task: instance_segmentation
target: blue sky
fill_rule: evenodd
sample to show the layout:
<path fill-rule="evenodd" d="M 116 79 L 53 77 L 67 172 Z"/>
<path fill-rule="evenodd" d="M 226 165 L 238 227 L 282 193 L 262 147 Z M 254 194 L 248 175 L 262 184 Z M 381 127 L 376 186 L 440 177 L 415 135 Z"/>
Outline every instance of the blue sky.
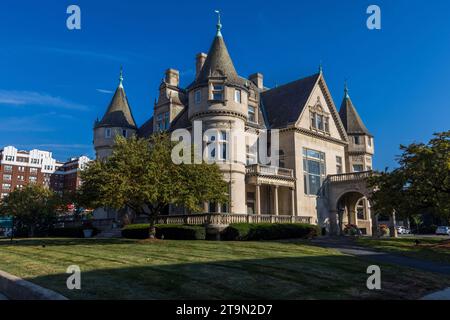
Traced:
<path fill-rule="evenodd" d="M 376 149 L 375 168 L 394 167 L 399 145 L 419 141 L 427 141 L 434 132 L 448 130 L 450 121 L 450 2 L 439 0 L 396 0 L 371 2 L 362 0 L 268 1 L 174 1 L 156 2 L 131 0 L 15 1 L 3 0 L 0 15 L 0 146 L 15 145 L 21 148 L 38 148 L 52 150 L 57 160 L 83 154 L 92 155 L 92 126 L 96 117 L 102 116 L 116 87 L 120 65 L 124 66 L 124 84 L 135 118 L 139 125 L 151 116 L 159 85 L 165 70 L 170 67 L 180 70 L 182 85 L 188 84 L 194 75 L 196 53 L 208 50 L 214 35 L 216 19 L 214 8 L 222 11 L 223 34 L 237 70 L 243 76 L 262 71 L 267 87 L 282 84 L 315 73 L 322 60 L 325 77 L 338 108 L 343 96 L 343 82 L 348 79 L 351 97 L 366 125 L 375 136 Z M 71 31 L 66 28 L 66 8 L 71 4 L 80 5 L 82 15 L 82 30 Z M 366 9 L 371 4 L 380 5 L 382 15 L 382 29 L 374 32 L 366 28 Z"/>

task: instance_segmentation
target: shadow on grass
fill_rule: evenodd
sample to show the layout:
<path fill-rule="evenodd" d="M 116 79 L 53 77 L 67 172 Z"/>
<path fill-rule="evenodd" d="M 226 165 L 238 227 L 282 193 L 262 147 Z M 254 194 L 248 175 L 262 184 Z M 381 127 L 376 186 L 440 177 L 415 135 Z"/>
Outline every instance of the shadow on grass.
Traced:
<path fill-rule="evenodd" d="M 134 242 L 137 240 L 113 238 L 112 239 L 104 238 L 106 239 L 85 238 L 87 239 L 79 238 L 34 238 L 30 239 L 26 238 L 19 239 L 14 239 L 11 241 L 8 239 L 0 239 L 0 246 L 12 246 L 16 245 L 21 246 L 39 246 L 43 245 L 56 246 L 64 246 L 71 245 L 69 246 L 80 245 L 100 245 L 123 244 Z"/>
<path fill-rule="evenodd" d="M 34 277 L 28 280 L 56 291 L 72 299 L 206 299 L 210 300 L 231 299 L 384 299 L 417 299 L 432 291 L 438 290 L 450 285 L 450 280 L 430 274 L 423 274 L 389 266 L 382 266 L 383 278 L 381 291 L 369 291 L 366 286 L 368 263 L 353 257 L 342 255 L 320 255 L 314 256 L 256 259 L 219 260 L 212 262 L 203 262 L 168 264 L 152 264 L 152 258 L 142 259 L 141 265 L 119 268 L 111 268 L 83 271 L 85 266 L 81 265 L 81 290 L 68 290 L 66 286 L 67 278 L 71 275 L 63 273 Z"/>

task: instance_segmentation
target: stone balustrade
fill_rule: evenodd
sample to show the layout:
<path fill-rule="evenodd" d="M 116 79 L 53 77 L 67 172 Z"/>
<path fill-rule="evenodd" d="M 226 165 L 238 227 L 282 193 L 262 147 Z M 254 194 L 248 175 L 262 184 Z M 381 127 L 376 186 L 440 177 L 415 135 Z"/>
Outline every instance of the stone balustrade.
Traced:
<path fill-rule="evenodd" d="M 250 165 L 246 167 L 246 173 L 249 174 L 256 174 L 268 176 L 280 176 L 290 178 L 294 178 L 294 173 L 292 169 L 263 165 L 257 164 L 253 164 L 255 165 Z"/>
<path fill-rule="evenodd" d="M 209 213 L 207 214 L 174 215 L 161 216 L 157 218 L 157 224 L 195 224 L 193 225 L 212 224 L 227 225 L 233 223 L 312 223 L 312 217 L 298 216 L 272 215 L 262 215 L 240 214 L 231 214 Z"/>

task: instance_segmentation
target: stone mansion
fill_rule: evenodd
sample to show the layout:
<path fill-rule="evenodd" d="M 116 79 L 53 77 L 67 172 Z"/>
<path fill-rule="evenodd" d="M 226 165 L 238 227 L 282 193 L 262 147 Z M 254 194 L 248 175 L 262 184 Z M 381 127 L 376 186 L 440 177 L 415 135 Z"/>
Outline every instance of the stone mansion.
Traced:
<path fill-rule="evenodd" d="M 153 116 L 141 126 L 137 126 L 125 93 L 122 75 L 118 86 L 103 118 L 96 121 L 94 127 L 94 145 L 97 158 L 102 159 L 111 153 L 115 135 L 147 137 L 157 131 L 172 131 L 183 128 L 192 130 L 193 121 L 202 121 L 203 129 L 232 130 L 243 135 L 248 131 L 257 134 L 263 130 L 279 129 L 279 166 L 259 165 L 256 160 L 257 156 L 248 145 L 244 151 L 247 160 L 219 166 L 225 179 L 229 184 L 229 204 L 205 203 L 203 213 L 225 213 L 230 215 L 270 217 L 270 221 L 305 221 L 318 224 L 328 232 L 337 232 L 339 222 L 356 224 L 363 233 L 371 234 L 372 223 L 368 193 L 362 180 L 372 169 L 372 159 L 374 152 L 374 138 L 364 124 L 351 100 L 346 87 L 339 112 L 329 91 L 322 69 L 317 73 L 274 88 L 264 87 L 263 74 L 257 73 L 244 77 L 240 76 L 235 68 L 222 35 L 222 25 L 218 22 L 216 35 L 207 54 L 199 53 L 196 57 L 196 76 L 186 88 L 180 87 L 179 71 L 169 68 L 159 88 L 159 98 L 155 101 Z M 168 215 L 191 214 L 179 208 L 170 208 Z M 225 134 L 219 138 L 226 144 L 228 138 Z"/>

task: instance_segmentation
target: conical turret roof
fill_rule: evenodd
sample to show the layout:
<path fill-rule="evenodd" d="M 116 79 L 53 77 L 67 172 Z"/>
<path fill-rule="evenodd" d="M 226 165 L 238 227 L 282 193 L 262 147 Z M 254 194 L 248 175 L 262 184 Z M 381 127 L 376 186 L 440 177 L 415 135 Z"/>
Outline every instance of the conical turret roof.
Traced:
<path fill-rule="evenodd" d="M 122 82 L 123 79 L 121 74 L 119 85 L 115 92 L 106 112 L 100 122 L 96 123 L 96 127 L 106 126 L 111 127 L 122 127 L 126 128 L 137 129 L 137 127 L 128 102 Z"/>
<path fill-rule="evenodd" d="M 209 78 L 214 77 L 225 77 L 225 84 L 228 84 L 240 86 L 246 86 L 247 81 L 238 75 L 235 68 L 220 30 L 222 26 L 219 22 L 217 33 L 210 48 L 204 64 L 197 78 L 189 87 L 191 87 L 208 83 Z"/>
<path fill-rule="evenodd" d="M 339 114 L 347 134 L 363 134 L 367 135 L 372 136 L 364 124 L 352 102 L 348 93 L 347 87 L 345 90 L 345 95 L 342 103 L 340 109 Z"/>

